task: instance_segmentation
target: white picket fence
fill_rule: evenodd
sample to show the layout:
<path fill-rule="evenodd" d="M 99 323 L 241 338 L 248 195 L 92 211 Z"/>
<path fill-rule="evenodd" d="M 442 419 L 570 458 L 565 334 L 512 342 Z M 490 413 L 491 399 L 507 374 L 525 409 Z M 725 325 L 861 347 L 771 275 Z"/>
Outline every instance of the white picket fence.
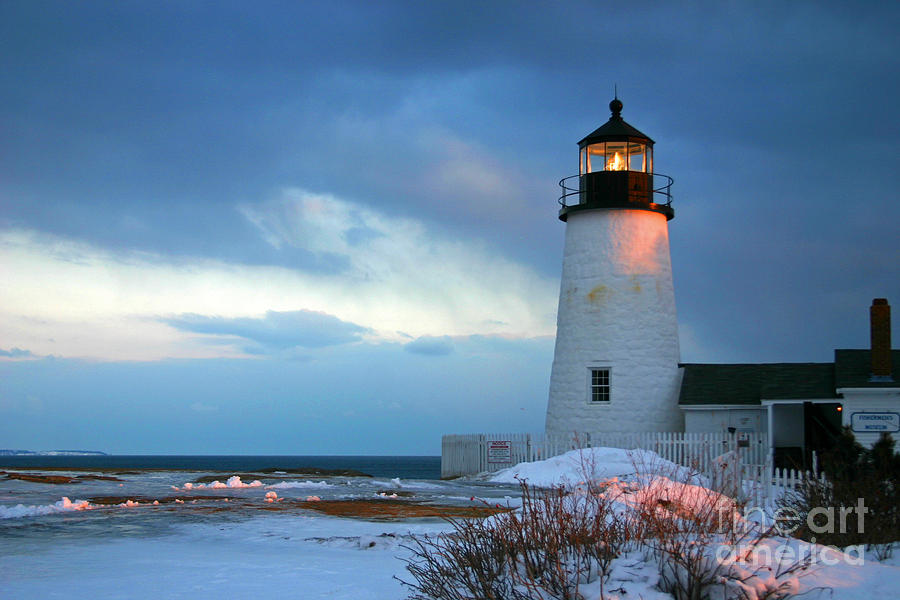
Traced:
<path fill-rule="evenodd" d="M 447 478 L 496 471 L 519 463 L 541 460 L 575 449 L 590 447 L 608 447 L 651 450 L 667 460 L 705 472 L 709 469 L 712 459 L 734 448 L 741 454 L 742 462 L 748 465 L 765 465 L 768 461 L 768 443 L 766 434 L 758 433 L 716 433 L 652 432 L 624 433 L 586 433 L 561 436 L 550 436 L 543 434 L 509 433 L 486 433 L 443 436 L 441 476 Z"/>
<path fill-rule="evenodd" d="M 773 469 L 770 463 L 763 465 L 742 465 L 742 479 L 744 483 L 744 495 L 742 499 L 750 506 L 766 509 L 770 512 L 775 508 L 777 500 L 787 493 L 798 490 L 804 482 L 814 479 L 824 483 L 826 478 L 824 473 L 819 471 L 817 456 L 816 452 L 812 452 L 812 470 L 801 470 L 781 468 Z"/>
<path fill-rule="evenodd" d="M 608 447 L 651 450 L 667 460 L 692 468 L 700 473 L 711 474 L 714 466 L 713 459 L 731 450 L 736 451 L 740 457 L 740 478 L 743 482 L 743 500 L 754 506 L 771 508 L 775 500 L 787 491 L 796 489 L 805 478 L 822 478 L 813 456 L 813 471 L 773 469 L 769 452 L 767 435 L 763 433 L 694 433 L 674 432 L 598 433 L 594 432 L 559 436 L 519 433 L 486 433 L 443 436 L 441 472 L 442 479 L 495 471 L 523 462 L 542 460 L 575 449 L 591 447 Z"/>

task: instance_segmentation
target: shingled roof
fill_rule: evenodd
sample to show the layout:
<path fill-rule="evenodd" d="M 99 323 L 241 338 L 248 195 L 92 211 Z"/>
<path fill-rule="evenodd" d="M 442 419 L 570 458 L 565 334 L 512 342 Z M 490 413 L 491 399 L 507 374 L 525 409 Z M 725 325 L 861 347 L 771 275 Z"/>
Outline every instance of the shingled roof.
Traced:
<path fill-rule="evenodd" d="M 609 121 L 589 134 L 579 141 L 578 146 L 583 147 L 595 142 L 612 141 L 642 140 L 652 144 L 654 143 L 652 139 L 626 122 L 620 117 L 611 117 Z"/>
<path fill-rule="evenodd" d="M 835 388 L 865 388 L 900 387 L 900 350 L 892 349 L 891 356 L 893 381 L 870 381 L 872 372 L 871 357 L 871 350 L 859 350 L 837 349 L 835 353 Z"/>
<path fill-rule="evenodd" d="M 836 398 L 835 385 L 835 365 L 831 363 L 765 363 L 761 364 L 683 364 L 684 370 L 679 401 L 679 405 L 759 405 L 762 399 L 817 399 Z"/>
<path fill-rule="evenodd" d="M 629 124 L 622 119 L 621 114 L 623 106 L 622 102 L 617 97 L 612 100 L 609 106 L 612 114 L 608 122 L 598 128 L 578 142 L 579 147 L 583 148 L 588 145 L 596 142 L 617 141 L 643 141 L 651 145 L 654 143 L 652 139 Z"/>

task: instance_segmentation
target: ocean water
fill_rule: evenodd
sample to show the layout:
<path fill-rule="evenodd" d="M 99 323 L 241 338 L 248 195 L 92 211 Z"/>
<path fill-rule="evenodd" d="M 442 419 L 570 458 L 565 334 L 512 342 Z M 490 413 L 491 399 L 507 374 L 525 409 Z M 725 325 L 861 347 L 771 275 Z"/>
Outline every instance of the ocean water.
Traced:
<path fill-rule="evenodd" d="M 195 471 L 254 471 L 270 469 L 293 470 L 309 467 L 333 470 L 355 470 L 377 477 L 423 479 L 440 479 L 440 456 L 309 456 L 183 455 L 93 455 L 49 456 L 21 455 L 17 456 L 0 456 L 0 470 L 9 468 L 20 469 L 44 468 L 117 470 L 138 469 L 184 470 Z"/>
<path fill-rule="evenodd" d="M 515 504 L 518 495 L 515 486 L 468 480 L 439 481 L 440 457 L 336 456 L 91 456 L 2 456 L 0 464 L 0 598 L 193 598 L 250 597 L 271 593 L 286 597 L 317 598 L 405 598 L 405 593 L 397 578 L 405 573 L 403 560 L 413 536 L 448 530 L 447 521 L 428 512 L 384 518 L 382 508 L 478 507 Z M 329 475 L 304 472 L 311 469 L 352 470 L 372 476 Z M 314 510 L 328 505 L 351 508 L 338 514 Z"/>

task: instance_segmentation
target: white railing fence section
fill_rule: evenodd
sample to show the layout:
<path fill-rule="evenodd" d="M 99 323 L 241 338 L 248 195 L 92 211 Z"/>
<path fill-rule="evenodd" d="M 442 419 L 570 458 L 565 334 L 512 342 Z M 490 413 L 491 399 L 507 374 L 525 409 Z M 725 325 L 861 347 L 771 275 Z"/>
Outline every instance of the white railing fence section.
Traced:
<path fill-rule="evenodd" d="M 520 433 L 482 433 L 443 436 L 441 474 L 443 479 L 501 470 L 522 462 L 531 462 L 562 454 L 570 450 L 591 447 L 608 447 L 649 450 L 672 462 L 689 467 L 701 473 L 711 474 L 715 464 L 713 459 L 734 450 L 740 458 L 740 477 L 743 482 L 743 500 L 760 507 L 769 506 L 787 490 L 797 489 L 804 477 L 825 478 L 819 473 L 814 454 L 812 471 L 773 469 L 766 433 L 690 433 L 678 432 L 590 433 L 585 432 L 562 436 Z"/>
<path fill-rule="evenodd" d="M 608 433 L 585 433 L 561 436 L 519 433 L 485 433 L 442 436 L 442 477 L 447 478 L 496 471 L 519 463 L 545 459 L 575 449 L 590 447 L 609 447 L 651 450 L 667 460 L 703 471 L 708 470 L 714 458 L 732 449 L 739 451 L 744 464 L 765 464 L 768 459 L 767 434 L 755 433 L 737 434 L 666 432 Z"/>
<path fill-rule="evenodd" d="M 817 454 L 812 452 L 812 469 L 806 470 L 779 468 L 772 468 L 770 464 L 764 465 L 743 465 L 743 475 L 745 499 L 748 505 L 774 510 L 777 502 L 784 494 L 799 490 L 806 481 L 817 480 L 824 484 L 827 476 L 819 470 Z"/>

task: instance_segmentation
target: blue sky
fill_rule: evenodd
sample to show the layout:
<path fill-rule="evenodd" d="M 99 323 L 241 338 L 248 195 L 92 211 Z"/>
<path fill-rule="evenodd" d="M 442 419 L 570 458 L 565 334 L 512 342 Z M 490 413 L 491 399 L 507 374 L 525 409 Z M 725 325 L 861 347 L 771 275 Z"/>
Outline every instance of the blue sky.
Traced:
<path fill-rule="evenodd" d="M 628 121 L 655 139 L 656 170 L 675 177 L 671 247 L 684 362 L 828 361 L 834 348 L 866 348 L 870 299 L 883 296 L 900 306 L 898 66 L 900 9 L 883 2 L 860 11 L 848 3 L 346 2 L 262 3 L 5 1 L 0 10 L 0 448 L 88 448 L 120 453 L 438 454 L 441 432 L 542 430 L 552 355 L 564 225 L 556 219 L 557 180 L 577 171 L 577 141 L 607 120 L 615 84 Z"/>

